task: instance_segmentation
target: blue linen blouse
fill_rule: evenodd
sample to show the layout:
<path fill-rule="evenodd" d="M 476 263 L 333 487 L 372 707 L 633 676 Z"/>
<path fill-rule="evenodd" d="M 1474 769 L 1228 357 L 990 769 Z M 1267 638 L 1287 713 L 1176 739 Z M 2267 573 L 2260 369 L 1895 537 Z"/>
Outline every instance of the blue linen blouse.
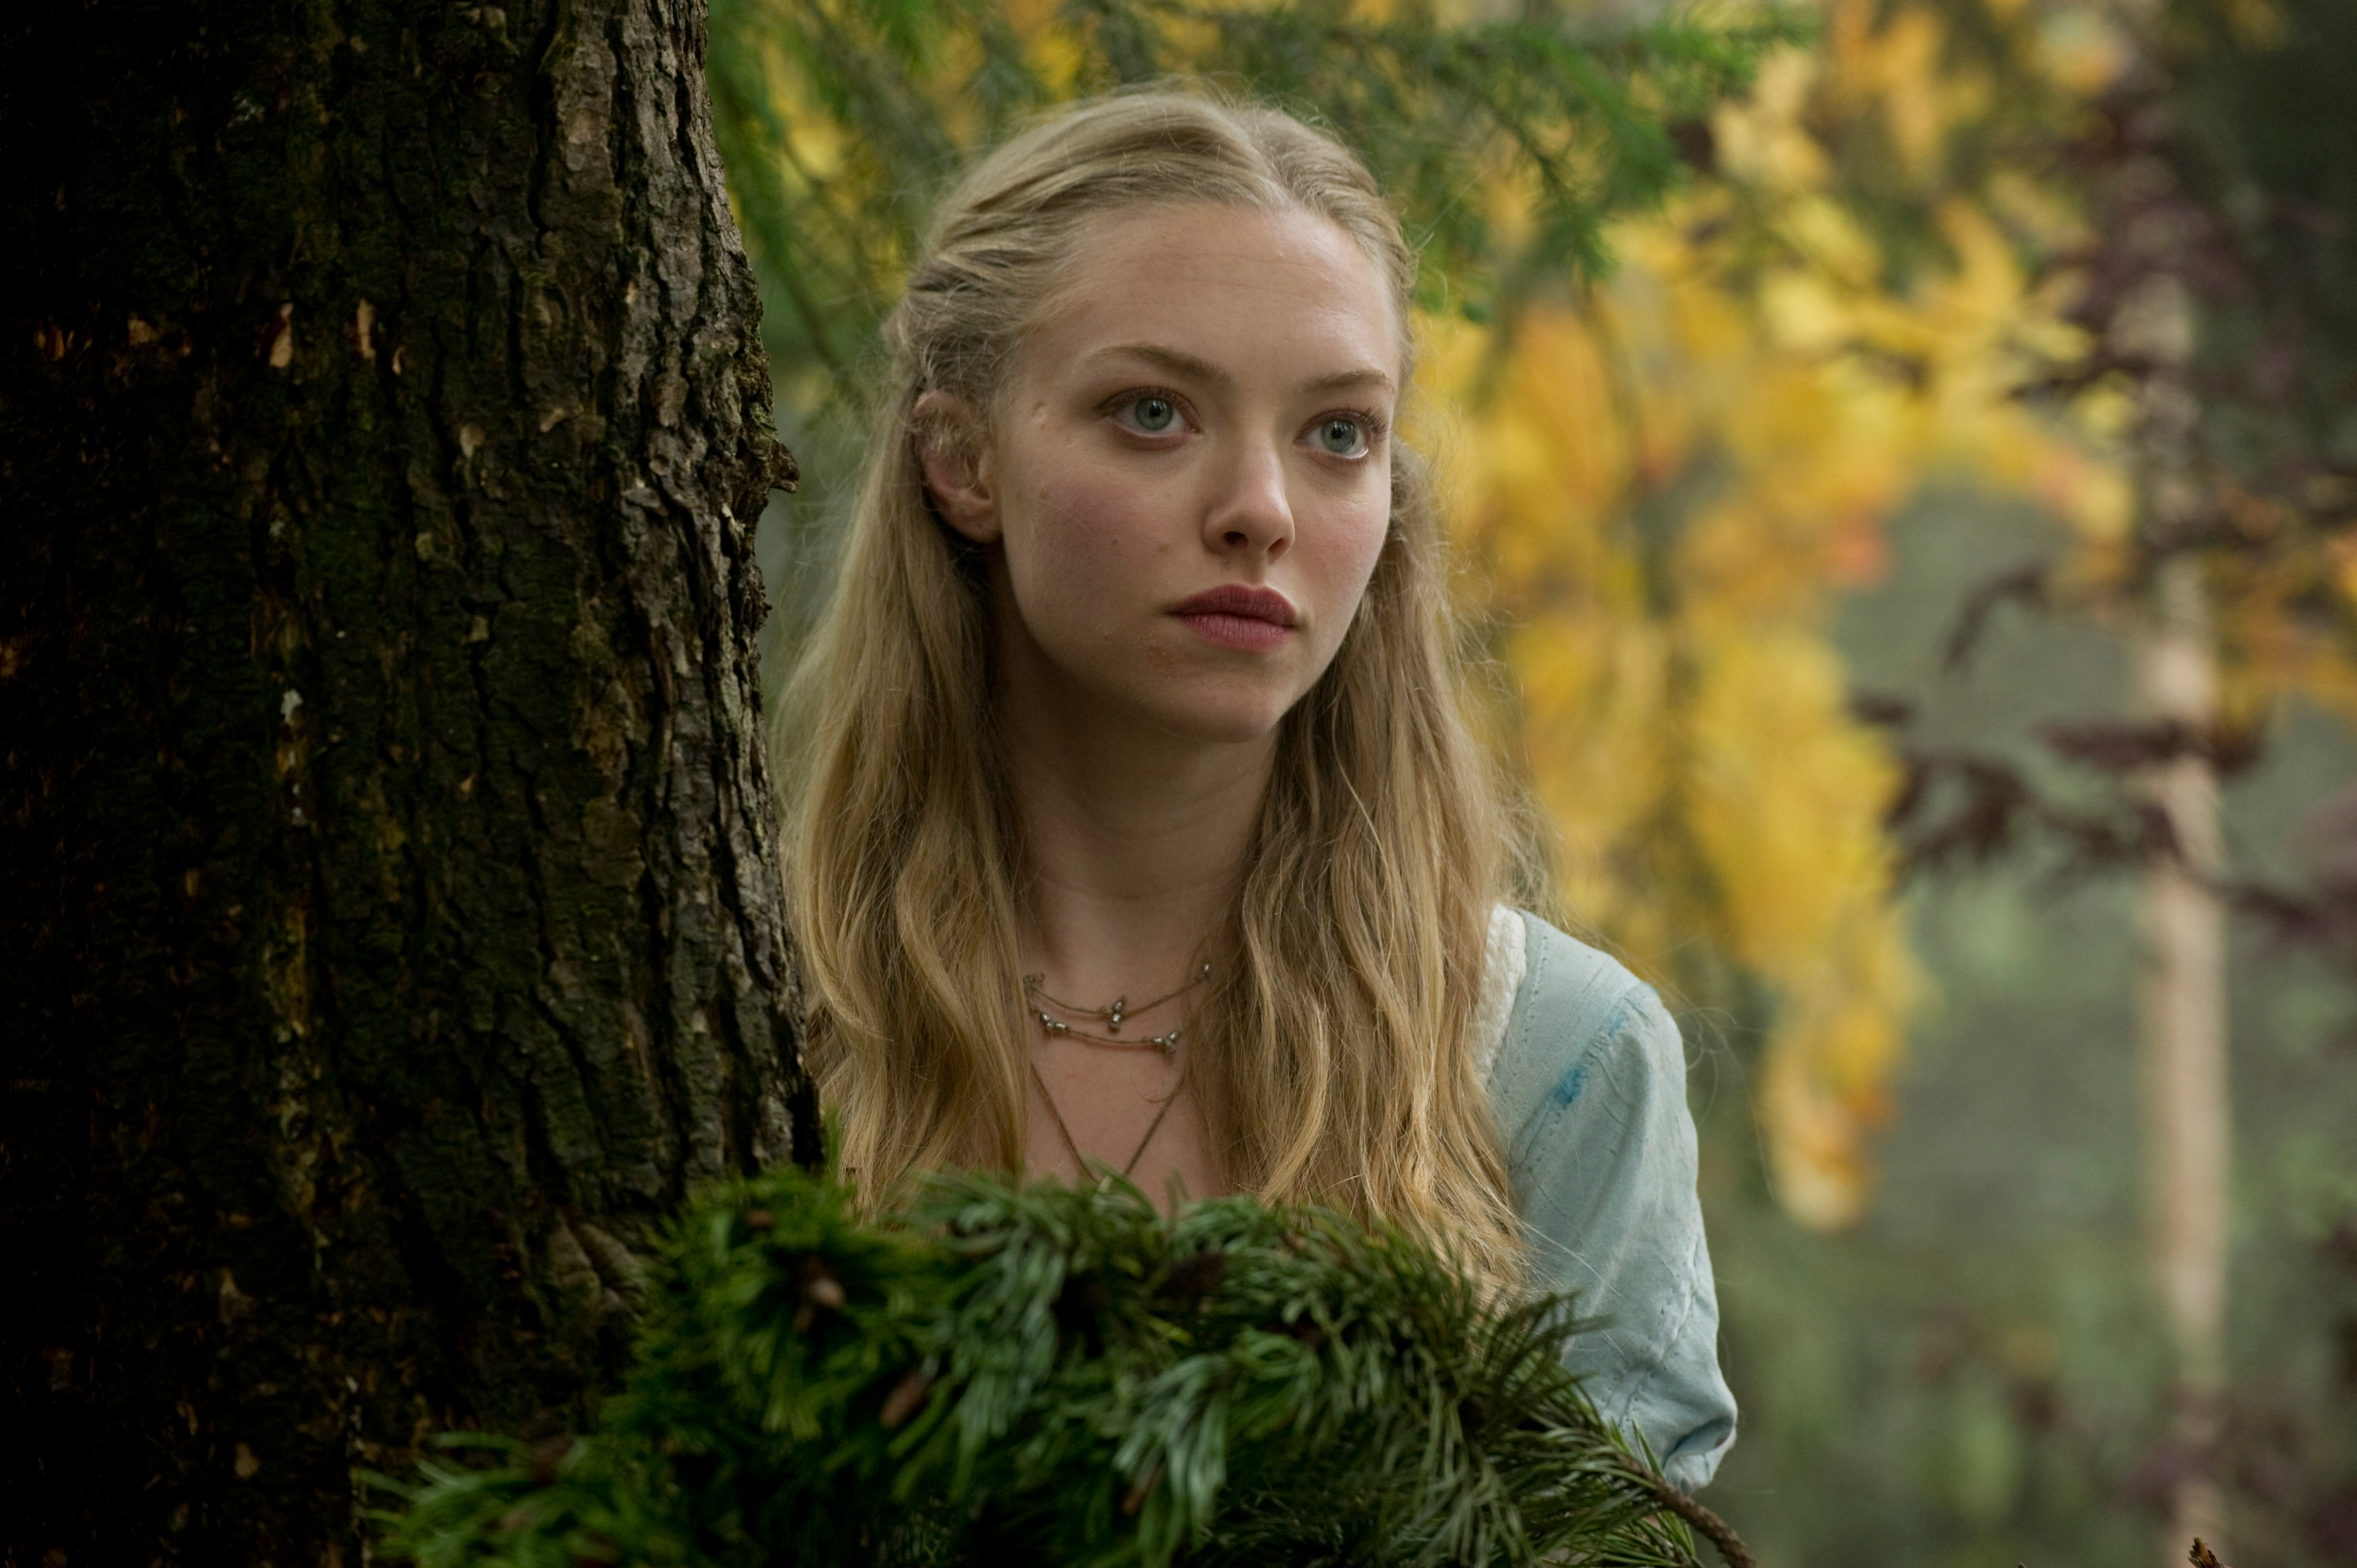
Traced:
<path fill-rule="evenodd" d="M 1737 1407 L 1718 1364 L 1716 1288 L 1696 1192 L 1696 1136 L 1684 1095 L 1685 1059 L 1679 1032 L 1654 992 L 1611 958 L 1526 913 L 1501 909 L 1491 940 L 1492 968 L 1520 934 L 1520 974 L 1489 1071 L 1489 1089 L 1516 1204 L 1527 1230 L 1534 1286 L 1575 1295 L 1578 1316 L 1597 1323 L 1572 1341 L 1566 1358 L 1599 1412 L 1648 1444 L 1669 1481 L 1690 1493 L 1709 1482 L 1736 1432 Z"/>

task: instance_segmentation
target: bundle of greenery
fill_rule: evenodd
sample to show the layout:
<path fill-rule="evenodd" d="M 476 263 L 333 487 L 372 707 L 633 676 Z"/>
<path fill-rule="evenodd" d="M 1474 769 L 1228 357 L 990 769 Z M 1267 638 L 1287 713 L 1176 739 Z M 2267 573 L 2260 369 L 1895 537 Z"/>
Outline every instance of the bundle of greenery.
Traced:
<path fill-rule="evenodd" d="M 1275 1210 L 1240 1197 L 1199 1203 L 1166 1219 L 1129 1184 L 1014 1186 L 982 1175 L 942 1179 L 880 1222 L 858 1219 L 842 1185 L 786 1171 L 719 1190 L 680 1221 L 655 1272 L 631 1374 L 588 1435 L 554 1447 L 476 1435 L 450 1440 L 490 1448 L 493 1467 L 428 1466 L 419 1486 L 384 1481 L 406 1504 L 385 1514 L 388 1551 L 425 1564 L 688 1565 L 1040 1563 L 1100 1568 L 1267 1564 L 1695 1564 L 1690 1520 L 1746 1563 L 1717 1520 L 1674 1489 L 1594 1411 L 1561 1361 L 1575 1323 L 1564 1300 L 1491 1305 L 1432 1251 L 1323 1210 Z"/>

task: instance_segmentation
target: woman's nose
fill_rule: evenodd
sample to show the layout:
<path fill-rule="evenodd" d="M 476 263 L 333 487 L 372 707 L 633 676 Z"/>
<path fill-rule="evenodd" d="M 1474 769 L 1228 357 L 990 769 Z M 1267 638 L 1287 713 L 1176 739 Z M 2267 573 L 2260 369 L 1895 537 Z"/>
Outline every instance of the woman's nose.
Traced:
<path fill-rule="evenodd" d="M 1205 516 L 1205 543 L 1216 553 L 1247 552 L 1273 559 L 1287 549 L 1295 532 L 1283 454 L 1270 442 L 1255 440 L 1234 450 L 1231 461 L 1220 467 L 1218 481 Z"/>

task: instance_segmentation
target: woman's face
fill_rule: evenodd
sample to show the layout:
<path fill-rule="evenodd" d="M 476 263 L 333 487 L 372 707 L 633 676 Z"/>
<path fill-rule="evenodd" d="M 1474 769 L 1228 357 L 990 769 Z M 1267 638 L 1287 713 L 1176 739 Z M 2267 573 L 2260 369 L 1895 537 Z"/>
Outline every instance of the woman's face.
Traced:
<path fill-rule="evenodd" d="M 1388 529 L 1392 424 L 1403 335 L 1379 268 L 1339 227 L 1317 216 L 1188 204 L 1107 220 L 1071 263 L 1058 297 L 1025 341 L 984 434 L 963 448 L 927 458 L 928 483 L 942 518 L 970 538 L 996 544 L 991 579 L 1002 665 L 1013 696 L 1211 742 L 1265 737 L 1327 669 L 1360 603 Z"/>

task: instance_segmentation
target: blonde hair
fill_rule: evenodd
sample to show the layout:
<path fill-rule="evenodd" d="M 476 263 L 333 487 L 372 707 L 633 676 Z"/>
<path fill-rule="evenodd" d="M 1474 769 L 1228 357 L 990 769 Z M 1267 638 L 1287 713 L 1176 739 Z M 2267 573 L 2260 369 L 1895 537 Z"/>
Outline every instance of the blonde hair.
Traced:
<path fill-rule="evenodd" d="M 1090 225 L 1142 207 L 1187 202 L 1312 213 L 1334 222 L 1382 266 L 1405 337 L 1415 259 L 1369 172 L 1349 151 L 1286 114 L 1164 91 L 1099 99 L 1035 126 L 983 160 L 950 194 L 884 335 L 889 370 L 837 590 L 781 707 L 771 740 L 793 827 L 795 919 L 810 995 L 807 1049 L 823 1097 L 840 1115 L 842 1163 L 873 1199 L 909 1172 L 959 1164 L 1020 1169 L 1029 1070 L 1017 949 L 1021 849 L 995 750 L 987 589 L 977 553 L 931 515 L 921 471 L 914 407 L 932 389 L 989 410 L 1014 352 Z M 1394 452 L 1390 526 L 1363 602 L 1329 669 L 1284 721 L 1232 929 L 1214 939 L 1214 979 L 1192 1021 L 1196 1070 L 1228 1180 L 1271 1201 L 1321 1203 L 1397 1227 L 1451 1252 L 1469 1273 L 1505 1289 L 1521 1277 L 1519 1227 L 1470 1036 L 1505 839 L 1495 789 L 1460 713 L 1436 510 L 1424 467 L 1402 448 Z"/>

